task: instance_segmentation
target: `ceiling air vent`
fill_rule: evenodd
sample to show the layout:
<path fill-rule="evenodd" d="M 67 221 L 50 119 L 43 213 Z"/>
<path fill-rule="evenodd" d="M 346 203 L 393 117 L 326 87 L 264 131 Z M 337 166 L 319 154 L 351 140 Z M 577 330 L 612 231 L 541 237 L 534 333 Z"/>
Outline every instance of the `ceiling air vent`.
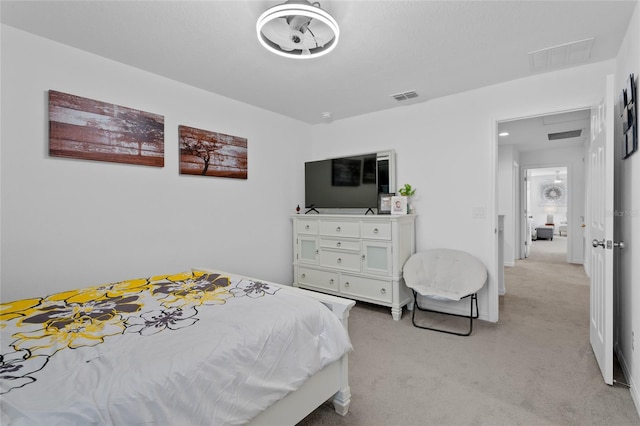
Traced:
<path fill-rule="evenodd" d="M 588 62 L 594 41 L 594 38 L 587 39 L 576 41 L 534 51 L 527 53 L 529 54 L 530 70 L 533 72 L 541 72 L 568 66 L 573 66 Z"/>
<path fill-rule="evenodd" d="M 398 101 L 402 101 L 418 97 L 418 95 L 416 91 L 406 91 L 408 92 L 404 92 L 391 95 L 394 99 Z"/>
<path fill-rule="evenodd" d="M 553 141 L 551 140 L 556 140 L 572 138 L 580 137 L 582 132 L 582 128 L 577 130 L 567 131 L 555 133 L 549 133 L 548 136 L 548 140 Z"/>

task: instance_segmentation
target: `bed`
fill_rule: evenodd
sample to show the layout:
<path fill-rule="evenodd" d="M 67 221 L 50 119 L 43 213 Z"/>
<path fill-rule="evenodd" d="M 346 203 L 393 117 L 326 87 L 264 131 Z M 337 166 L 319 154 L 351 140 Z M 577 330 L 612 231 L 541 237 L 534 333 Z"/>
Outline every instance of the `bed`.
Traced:
<path fill-rule="evenodd" d="M 349 409 L 348 354 L 352 349 L 347 330 L 347 321 L 353 301 L 206 268 L 197 268 L 191 271 L 124 281 L 1 304 L 0 314 L 0 423 L 9 425 L 56 424 L 208 424 L 215 425 L 238 424 L 295 424 L 324 402 L 331 400 L 338 414 L 345 415 Z"/>

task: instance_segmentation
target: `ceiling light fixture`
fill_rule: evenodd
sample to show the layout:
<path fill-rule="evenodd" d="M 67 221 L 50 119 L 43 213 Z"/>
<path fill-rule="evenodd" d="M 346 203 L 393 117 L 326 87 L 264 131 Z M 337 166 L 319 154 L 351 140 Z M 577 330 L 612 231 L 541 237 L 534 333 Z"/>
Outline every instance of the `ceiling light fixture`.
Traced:
<path fill-rule="evenodd" d="M 556 171 L 556 175 L 555 178 L 554 183 L 561 183 L 562 181 L 560 177 L 559 171 Z"/>
<path fill-rule="evenodd" d="M 270 8 L 257 19 L 256 28 L 258 39 L 263 46 L 270 51 L 284 57 L 303 59 L 318 57 L 327 54 L 336 47 L 339 37 L 339 27 L 333 16 L 320 8 L 319 2 L 311 3 L 305 0 L 289 0 L 284 3 Z"/>
<path fill-rule="evenodd" d="M 503 131 L 505 132 L 501 132 L 500 131 L 499 136 L 504 137 L 509 135 L 509 132 Z"/>

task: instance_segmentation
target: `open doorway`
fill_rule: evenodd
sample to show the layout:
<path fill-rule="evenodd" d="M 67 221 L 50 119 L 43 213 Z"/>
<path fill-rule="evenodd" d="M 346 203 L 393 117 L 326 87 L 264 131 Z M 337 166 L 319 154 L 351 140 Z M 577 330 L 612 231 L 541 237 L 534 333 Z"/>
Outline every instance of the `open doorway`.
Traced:
<path fill-rule="evenodd" d="M 539 227 L 553 222 L 552 232 L 555 241 L 561 232 L 566 241 L 565 263 L 583 264 L 585 250 L 584 229 L 586 185 L 585 178 L 585 149 L 590 138 L 590 109 L 582 109 L 498 122 L 498 215 L 504 215 L 504 266 L 514 266 L 517 260 L 525 259 L 536 237 L 529 226 Z M 533 215 L 524 211 L 527 191 L 526 174 L 537 169 L 548 169 L 549 174 L 543 178 L 548 185 L 547 195 L 551 197 L 561 197 L 565 206 L 551 205 L 532 200 L 531 208 L 540 209 L 533 218 L 528 218 Z M 563 195 L 553 188 L 557 170 L 560 177 L 566 187 Z M 542 188 L 529 188 L 529 192 L 536 192 L 538 197 L 542 197 Z"/>
<path fill-rule="evenodd" d="M 526 239 L 524 260 L 533 255 L 536 261 L 547 261 L 553 263 L 568 261 L 567 248 L 567 238 L 570 225 L 569 202 L 570 196 L 569 192 L 568 169 L 565 165 L 555 167 L 533 168 L 526 168 L 522 171 L 524 175 L 523 196 L 523 210 L 526 221 L 525 237 Z"/>

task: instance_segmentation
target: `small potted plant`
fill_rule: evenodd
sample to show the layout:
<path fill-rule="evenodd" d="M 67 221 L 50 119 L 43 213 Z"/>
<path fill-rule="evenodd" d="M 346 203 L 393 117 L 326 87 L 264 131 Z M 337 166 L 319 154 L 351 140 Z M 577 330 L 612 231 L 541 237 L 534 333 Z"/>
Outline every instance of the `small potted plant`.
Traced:
<path fill-rule="evenodd" d="M 413 212 L 413 208 L 409 201 L 409 197 L 415 194 L 416 190 L 416 188 L 412 187 L 413 186 L 407 183 L 404 186 L 398 189 L 398 193 L 402 196 L 407 197 L 407 213 L 412 214 Z"/>
<path fill-rule="evenodd" d="M 414 188 L 409 184 L 405 184 L 403 187 L 399 188 L 398 192 L 399 192 L 400 195 L 409 197 L 415 194 L 416 189 Z"/>

